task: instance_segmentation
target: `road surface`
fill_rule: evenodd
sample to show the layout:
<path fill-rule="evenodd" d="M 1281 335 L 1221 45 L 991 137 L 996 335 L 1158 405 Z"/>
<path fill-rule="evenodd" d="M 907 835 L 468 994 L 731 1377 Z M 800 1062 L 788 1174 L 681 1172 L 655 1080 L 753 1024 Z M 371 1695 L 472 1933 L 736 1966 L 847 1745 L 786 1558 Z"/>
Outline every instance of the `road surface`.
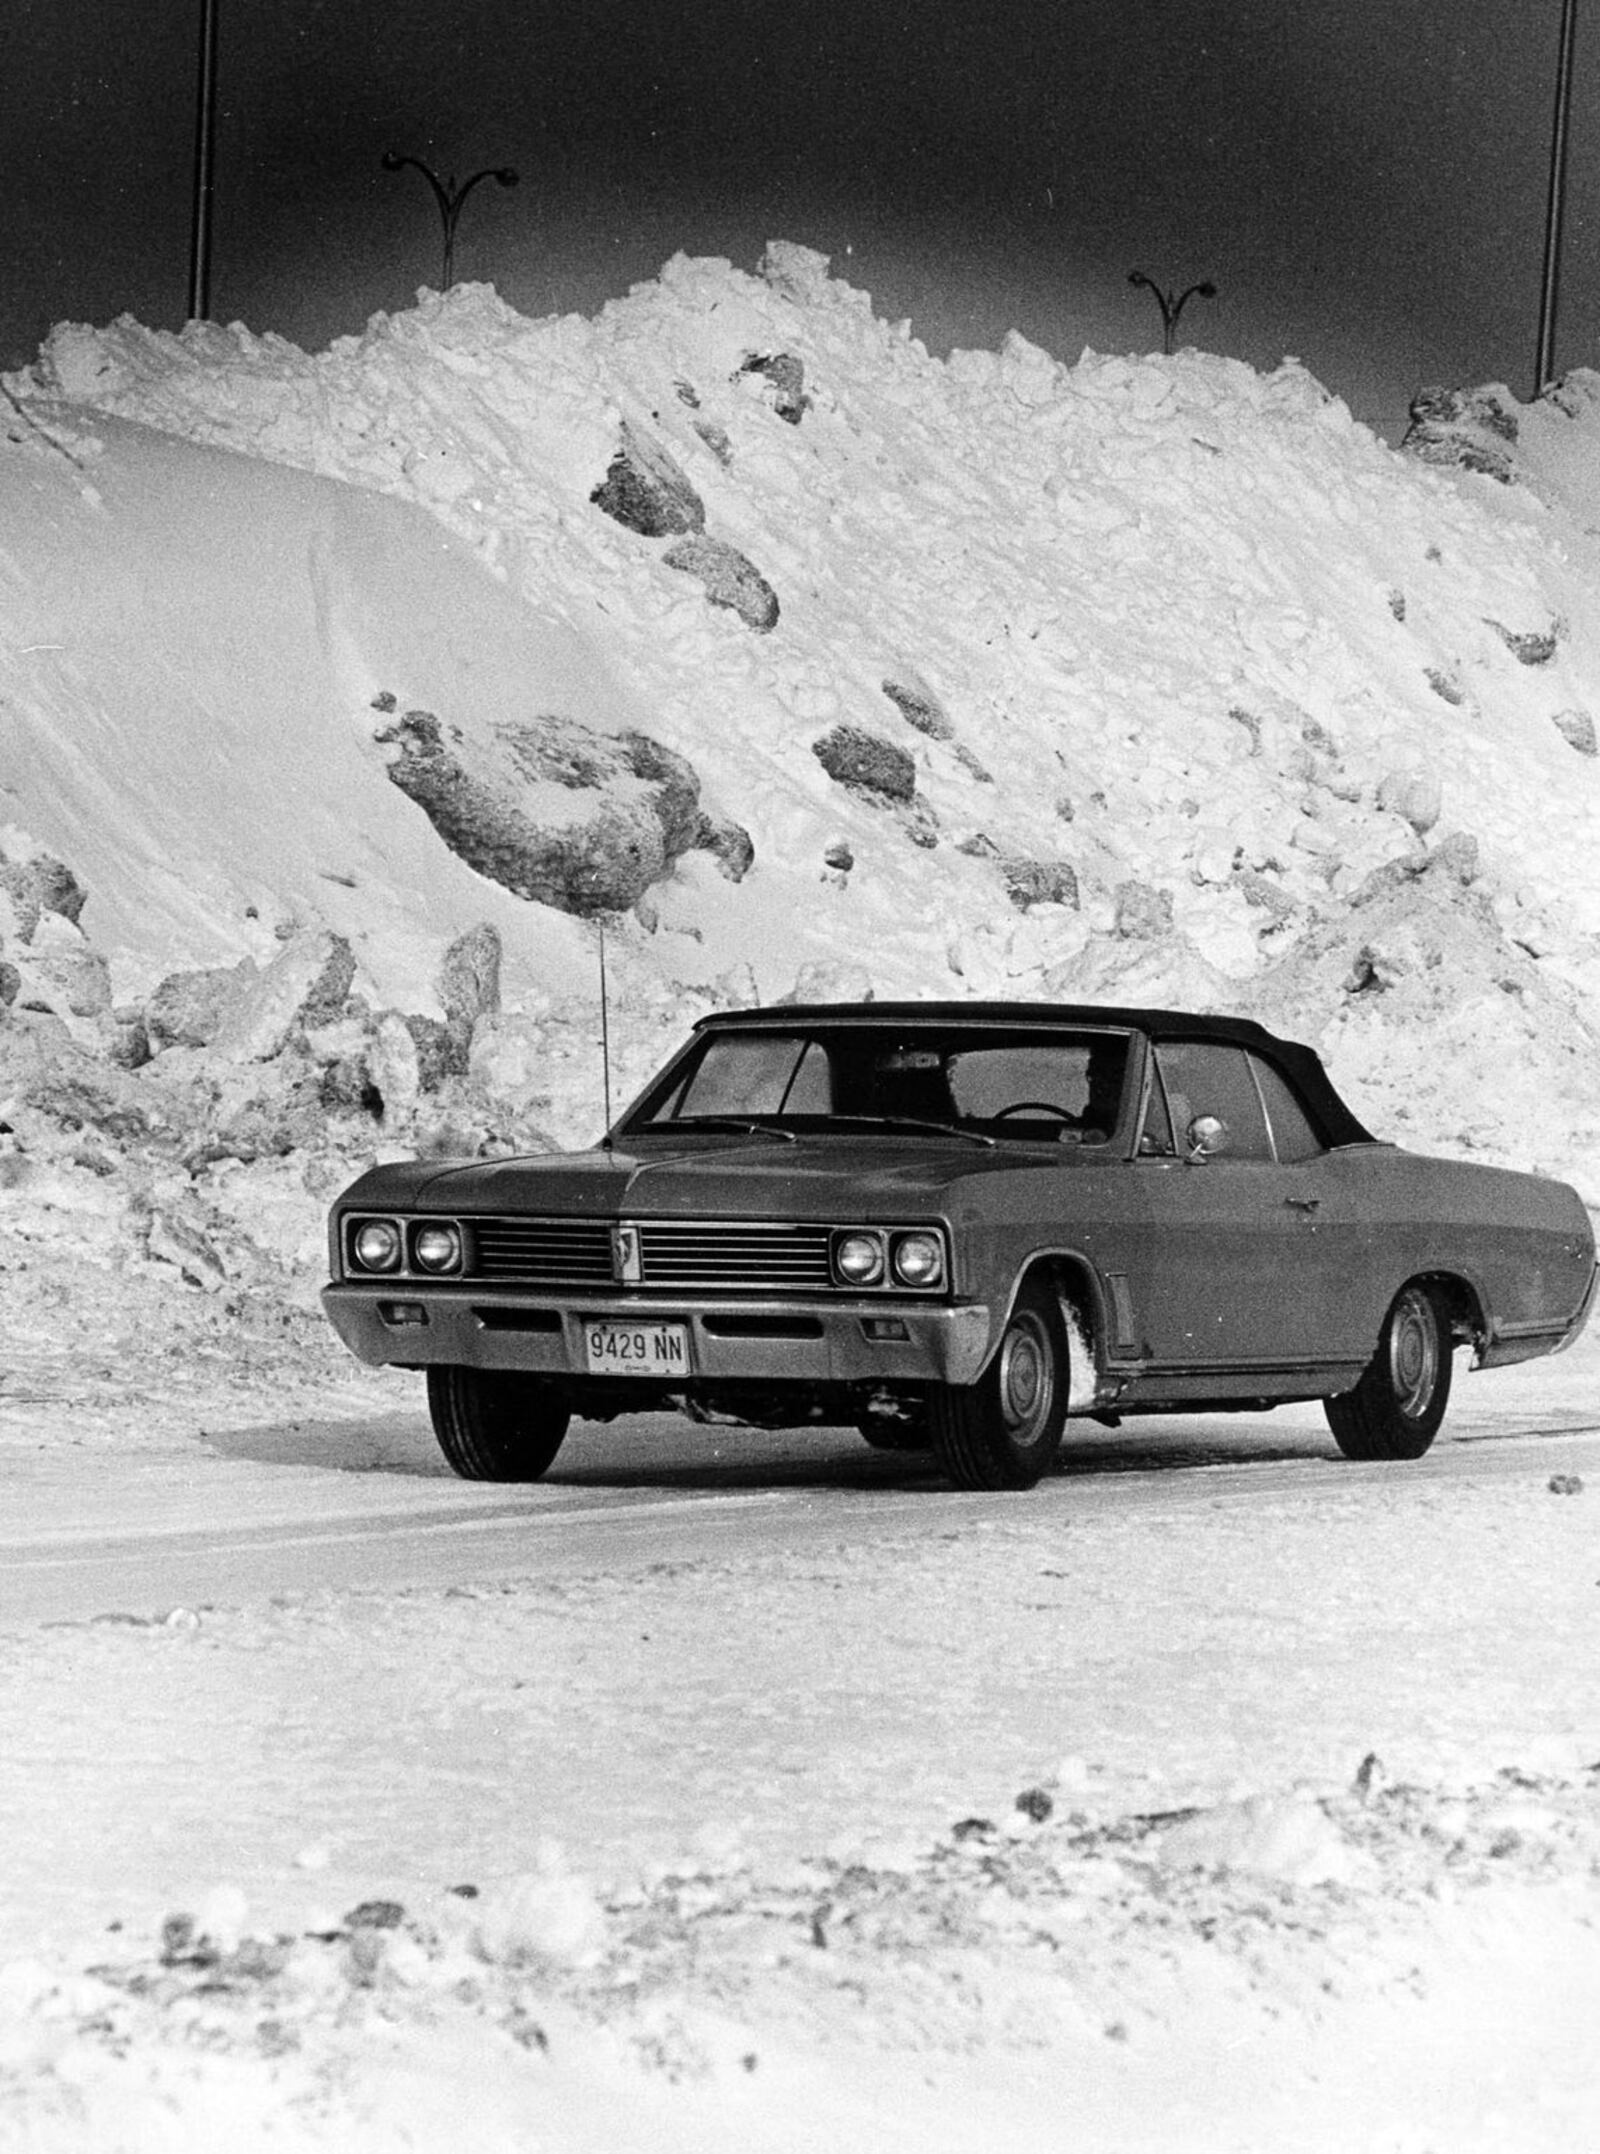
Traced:
<path fill-rule="evenodd" d="M 63 1514 L 56 1474 L 29 1494 L 25 1461 L 16 1461 L 0 1543 L 0 1624 L 76 1621 L 117 1614 L 156 1618 L 178 1608 L 237 1607 L 310 1592 L 459 1586 L 472 1583 L 626 1574 L 649 1565 L 927 1535 L 1025 1516 L 1032 1526 L 1141 1515 L 1153 1518 L 1402 1481 L 1425 1485 L 1539 1471 L 1600 1479 L 1600 1421 L 1565 1403 L 1546 1411 L 1505 1393 L 1464 1402 L 1423 1461 L 1361 1466 L 1341 1459 L 1314 1407 L 1263 1415 L 1133 1420 L 1114 1433 L 1087 1422 L 1072 1423 L 1056 1474 L 1027 1494 L 973 1495 L 948 1491 L 927 1459 L 874 1453 L 851 1431 L 762 1432 L 695 1426 L 668 1414 L 575 1430 L 546 1481 L 516 1488 L 454 1481 L 437 1458 L 423 1417 L 401 1411 L 374 1429 L 301 1423 L 208 1438 L 202 1460 L 161 1475 L 141 1458 L 122 1472 L 97 1456 L 92 1483 Z"/>

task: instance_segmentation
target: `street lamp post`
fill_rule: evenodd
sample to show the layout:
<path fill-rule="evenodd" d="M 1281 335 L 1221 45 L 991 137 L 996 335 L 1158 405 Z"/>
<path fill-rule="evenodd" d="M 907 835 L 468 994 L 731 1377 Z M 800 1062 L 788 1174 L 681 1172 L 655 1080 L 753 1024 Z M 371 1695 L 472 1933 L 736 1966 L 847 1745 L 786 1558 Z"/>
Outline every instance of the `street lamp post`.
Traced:
<path fill-rule="evenodd" d="M 473 174 L 458 187 L 453 175 L 442 182 L 431 167 L 420 159 L 392 152 L 383 153 L 381 163 L 384 170 L 393 172 L 407 166 L 416 168 L 428 183 L 439 209 L 443 230 L 443 280 L 441 290 L 452 289 L 455 230 L 465 199 L 481 181 L 492 177 L 502 187 L 510 188 L 518 184 L 519 174 L 511 167 L 485 168 Z"/>
<path fill-rule="evenodd" d="M 187 320 L 204 320 L 209 317 L 211 233 L 214 189 L 216 80 L 217 76 L 217 0 L 201 0 L 196 132 Z"/>
<path fill-rule="evenodd" d="M 1555 101 L 1551 141 L 1544 251 L 1533 396 L 1541 395 L 1554 376 L 1554 348 L 1564 210 L 1577 5 L 1577 0 L 1562 0 Z"/>
<path fill-rule="evenodd" d="M 1173 352 L 1178 322 L 1186 302 L 1193 296 L 1216 297 L 1216 286 L 1208 280 L 1190 286 L 1180 294 L 1164 291 L 1149 275 L 1134 269 L 1127 278 L 1130 284 L 1148 289 L 1155 297 L 1160 308 L 1163 322 L 1163 353 L 1170 356 Z"/>

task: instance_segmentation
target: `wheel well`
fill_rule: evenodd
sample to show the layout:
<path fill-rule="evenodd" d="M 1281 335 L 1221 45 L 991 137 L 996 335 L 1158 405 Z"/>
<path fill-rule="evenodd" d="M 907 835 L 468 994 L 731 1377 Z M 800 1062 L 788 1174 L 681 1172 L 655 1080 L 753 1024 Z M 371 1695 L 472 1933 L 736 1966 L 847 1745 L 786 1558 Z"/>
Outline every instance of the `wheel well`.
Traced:
<path fill-rule="evenodd" d="M 1018 1283 L 1018 1294 L 1031 1285 L 1039 1285 L 1058 1297 L 1067 1320 L 1071 1349 L 1071 1411 L 1083 1410 L 1092 1400 L 1102 1356 L 1104 1326 L 1098 1287 L 1090 1267 L 1081 1259 L 1058 1255 L 1034 1260 Z"/>
<path fill-rule="evenodd" d="M 1450 1325 L 1453 1342 L 1469 1344 L 1480 1352 L 1487 1336 L 1487 1325 L 1476 1290 L 1458 1275 L 1442 1272 L 1419 1274 L 1419 1282 L 1432 1288 L 1443 1303 Z"/>

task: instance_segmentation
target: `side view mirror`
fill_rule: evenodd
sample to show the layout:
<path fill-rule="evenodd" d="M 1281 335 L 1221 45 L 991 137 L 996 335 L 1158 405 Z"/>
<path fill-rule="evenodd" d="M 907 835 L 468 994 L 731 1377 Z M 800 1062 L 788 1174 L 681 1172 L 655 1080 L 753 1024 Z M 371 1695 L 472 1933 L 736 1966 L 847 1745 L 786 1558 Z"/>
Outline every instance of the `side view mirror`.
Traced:
<path fill-rule="evenodd" d="M 1210 1115 L 1200 1115 L 1188 1124 L 1186 1139 L 1189 1148 L 1185 1156 L 1190 1163 L 1202 1163 L 1228 1150 L 1231 1139 L 1227 1126 L 1220 1118 Z"/>

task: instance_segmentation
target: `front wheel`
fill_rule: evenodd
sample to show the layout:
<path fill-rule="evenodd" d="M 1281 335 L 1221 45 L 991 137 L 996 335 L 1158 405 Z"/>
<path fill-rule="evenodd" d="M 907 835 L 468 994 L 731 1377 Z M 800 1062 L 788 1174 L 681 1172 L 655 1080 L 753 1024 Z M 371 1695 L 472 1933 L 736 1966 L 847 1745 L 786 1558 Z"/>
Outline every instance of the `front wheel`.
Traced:
<path fill-rule="evenodd" d="M 570 1414 L 536 1378 L 463 1366 L 434 1366 L 427 1370 L 427 1397 L 434 1434 L 447 1461 L 458 1477 L 500 1482 L 530 1482 L 541 1478 L 553 1461 L 568 1429 Z"/>
<path fill-rule="evenodd" d="M 882 1451 L 911 1454 L 928 1452 L 931 1444 L 926 1415 L 921 1412 L 909 1418 L 870 1413 L 861 1416 L 856 1425 L 859 1432 L 869 1446 Z"/>
<path fill-rule="evenodd" d="M 1443 1419 L 1452 1383 L 1452 1341 L 1448 1316 L 1436 1290 L 1426 1282 L 1414 1281 L 1400 1291 L 1386 1316 L 1376 1354 L 1353 1390 L 1324 1400 L 1324 1410 L 1338 1446 L 1347 1457 L 1359 1460 L 1416 1459 L 1429 1448 Z"/>
<path fill-rule="evenodd" d="M 930 1398 L 930 1435 L 940 1465 L 957 1488 L 977 1490 L 1024 1490 L 1035 1486 L 1049 1468 L 1059 1446 L 1068 1403 L 1069 1351 L 1065 1324 L 1057 1300 L 1040 1287 L 1028 1287 L 1019 1295 L 990 1365 L 975 1385 L 939 1387 Z"/>

